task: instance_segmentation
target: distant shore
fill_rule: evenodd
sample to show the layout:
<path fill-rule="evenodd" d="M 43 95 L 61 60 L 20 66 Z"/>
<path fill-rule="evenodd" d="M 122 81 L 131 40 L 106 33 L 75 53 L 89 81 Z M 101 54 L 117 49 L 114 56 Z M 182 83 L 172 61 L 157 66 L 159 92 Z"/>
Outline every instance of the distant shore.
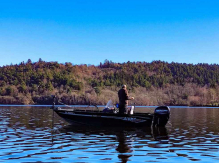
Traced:
<path fill-rule="evenodd" d="M 30 106 L 33 107 L 31 106 L 36 107 L 49 107 L 53 105 L 37 104 L 32 104 L 28 105 L 22 104 L 0 104 L 0 106 L 26 106 L 24 107 L 28 106 L 26 107 Z M 219 108 L 219 105 L 217 106 L 208 105 L 204 106 L 194 106 L 178 105 L 165 105 L 171 107 L 176 107 L 176 108 L 178 107 L 183 108 L 194 107 L 198 108 L 202 107 L 215 108 Z M 80 107 L 96 107 L 93 105 L 81 105 L 77 104 L 79 105 L 69 105 L 67 106 Z M 145 105 L 135 105 L 135 107 L 157 107 L 157 105 L 143 106 Z M 101 107 L 105 107 L 105 105 L 97 105 L 95 106 Z M 65 107 L 65 105 L 56 105 L 58 106 Z M 130 106 L 132 106 L 131 104 Z"/>
<path fill-rule="evenodd" d="M 169 63 L 161 61 L 154 61 L 150 63 L 144 62 L 138 62 L 116 63 L 107 60 L 99 65 L 74 65 L 70 63 L 46 62 L 39 58 L 39 61 L 34 63 L 30 60 L 23 62 L 18 65 L 9 65 L 0 67 L 0 104 L 31 105 L 52 105 L 52 100 L 51 95 L 56 95 L 58 101 L 68 105 L 105 105 L 111 99 L 115 105 L 118 101 L 118 91 L 124 83 L 127 85 L 128 92 L 130 96 L 135 97 L 135 100 L 130 102 L 140 106 L 159 106 L 163 105 L 172 106 L 200 106 L 212 107 L 219 106 L 219 65 L 215 64 L 196 64 L 198 65 L 179 63 Z"/>

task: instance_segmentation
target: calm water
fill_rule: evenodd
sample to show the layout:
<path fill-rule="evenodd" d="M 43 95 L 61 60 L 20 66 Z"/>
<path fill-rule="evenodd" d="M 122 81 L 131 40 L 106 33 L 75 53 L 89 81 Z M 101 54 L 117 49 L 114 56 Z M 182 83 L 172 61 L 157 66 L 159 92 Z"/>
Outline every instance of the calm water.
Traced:
<path fill-rule="evenodd" d="M 56 115 L 54 119 L 54 128 L 52 131 L 52 111 L 47 107 L 22 107 L 14 106 L 8 107 L 0 106 L 0 162 L 78 162 L 82 163 L 87 162 L 110 162 L 108 163 L 117 162 L 163 162 L 170 163 L 183 162 L 183 163 L 196 161 L 201 162 L 219 162 L 219 108 L 171 108 L 171 119 L 166 128 L 155 129 L 145 128 L 136 129 L 134 128 L 125 129 L 119 128 L 94 128 L 70 126 Z M 138 108 L 142 111 L 148 108 Z"/>

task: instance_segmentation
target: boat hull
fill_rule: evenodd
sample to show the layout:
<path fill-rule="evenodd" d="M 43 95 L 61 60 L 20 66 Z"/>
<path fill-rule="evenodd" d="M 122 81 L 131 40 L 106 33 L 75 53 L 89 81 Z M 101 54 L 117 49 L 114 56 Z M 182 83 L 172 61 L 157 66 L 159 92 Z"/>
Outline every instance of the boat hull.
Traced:
<path fill-rule="evenodd" d="M 104 113 L 106 114 L 101 113 L 101 114 L 96 113 L 91 114 L 87 113 L 76 113 L 74 112 L 58 111 L 59 110 L 55 111 L 57 114 L 69 123 L 72 124 L 86 125 L 95 126 L 102 126 L 121 127 L 140 127 L 151 126 L 153 118 L 153 115 L 137 116 L 136 114 L 135 116 L 129 115 L 119 115 Z"/>

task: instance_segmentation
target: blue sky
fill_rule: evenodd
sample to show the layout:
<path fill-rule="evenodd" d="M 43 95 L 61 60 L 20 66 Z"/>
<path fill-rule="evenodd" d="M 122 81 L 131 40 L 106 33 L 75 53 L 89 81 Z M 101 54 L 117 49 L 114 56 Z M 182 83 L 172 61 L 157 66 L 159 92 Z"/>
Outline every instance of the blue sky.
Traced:
<path fill-rule="evenodd" d="M 160 60 L 169 62 L 192 63 L 219 63 L 219 0 L 118 0 L 18 0 L 0 0 L 0 66 L 19 63 L 30 59 L 34 62 L 41 58 L 46 61 L 57 61 L 60 63 L 71 62 L 74 64 L 98 64 L 106 59 L 116 62 L 139 61 L 143 61 L 150 62 L 154 60 Z"/>

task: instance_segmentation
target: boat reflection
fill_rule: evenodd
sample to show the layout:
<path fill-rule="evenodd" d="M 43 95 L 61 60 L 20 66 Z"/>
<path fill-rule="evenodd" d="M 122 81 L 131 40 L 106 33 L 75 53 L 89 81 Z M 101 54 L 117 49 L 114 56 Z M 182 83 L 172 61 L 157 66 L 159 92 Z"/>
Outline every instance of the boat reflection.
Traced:
<path fill-rule="evenodd" d="M 73 136 L 77 134 L 82 134 L 82 137 L 86 135 L 92 137 L 92 135 L 101 135 L 111 139 L 115 142 L 116 145 L 108 145 L 111 147 L 118 153 L 118 157 L 121 162 L 124 163 L 129 162 L 132 155 L 133 157 L 133 150 L 138 143 L 135 143 L 140 140 L 144 143 L 144 140 L 156 141 L 167 140 L 166 143 L 168 143 L 168 133 L 166 128 L 164 127 L 155 127 L 149 128 L 151 127 L 145 128 L 108 128 L 110 127 L 104 128 L 87 127 L 83 126 L 73 126 L 69 125 L 59 129 L 58 130 L 57 132 L 63 134 L 70 134 Z M 147 144 L 144 145 L 147 146 Z"/>
<path fill-rule="evenodd" d="M 152 127 L 152 133 L 154 140 L 158 140 L 156 141 L 163 140 L 168 140 L 169 138 L 168 133 L 166 127 Z"/>

